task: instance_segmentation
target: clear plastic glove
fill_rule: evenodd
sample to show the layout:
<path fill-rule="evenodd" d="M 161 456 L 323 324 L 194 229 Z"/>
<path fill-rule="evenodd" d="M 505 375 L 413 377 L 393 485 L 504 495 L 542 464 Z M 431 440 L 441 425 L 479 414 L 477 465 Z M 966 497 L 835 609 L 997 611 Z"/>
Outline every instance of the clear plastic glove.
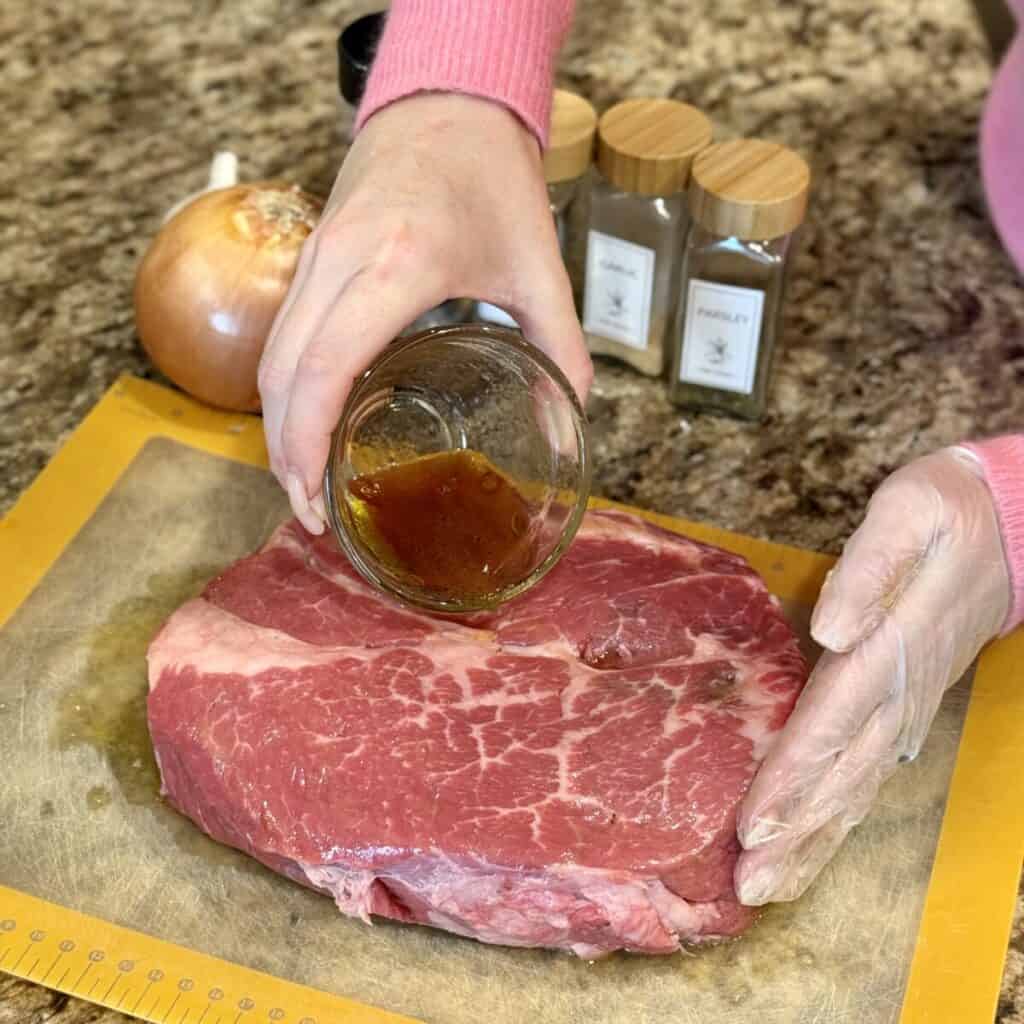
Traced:
<path fill-rule="evenodd" d="M 913 759 L 920 750 L 945 691 L 963 675 L 985 643 L 997 635 L 1007 617 L 1010 600 L 1010 577 L 993 501 L 976 458 L 966 449 L 952 448 L 921 458 L 894 473 L 871 499 L 864 522 L 851 538 L 822 590 L 812 619 L 811 634 L 825 650 L 779 739 L 763 763 L 739 812 L 738 831 L 743 849 L 736 870 L 736 888 L 742 903 L 756 905 L 799 897 L 833 855 L 850 829 L 865 817 L 881 785 L 901 762 Z"/>
<path fill-rule="evenodd" d="M 538 142 L 511 112 L 490 101 L 454 94 L 424 93 L 398 101 L 375 114 L 356 137 L 340 172 L 320 223 L 304 245 L 293 282 L 273 326 L 259 369 L 259 385 L 271 468 L 288 493 L 294 511 L 308 530 L 320 534 L 325 520 L 321 485 L 330 439 L 353 381 L 400 331 L 419 316 L 448 298 L 469 297 L 490 301 L 510 311 L 526 336 L 558 363 L 583 400 L 593 377 L 549 208 Z"/>

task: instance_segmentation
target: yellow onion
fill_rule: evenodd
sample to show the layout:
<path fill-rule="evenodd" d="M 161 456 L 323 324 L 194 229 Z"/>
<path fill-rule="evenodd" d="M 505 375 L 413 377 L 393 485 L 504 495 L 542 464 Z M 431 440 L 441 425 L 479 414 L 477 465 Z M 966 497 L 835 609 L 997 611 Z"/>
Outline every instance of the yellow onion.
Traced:
<path fill-rule="evenodd" d="M 257 368 L 267 336 L 294 274 L 301 245 L 316 224 L 323 203 L 297 187 L 275 182 L 257 182 L 209 191 L 187 203 L 170 218 L 155 237 L 138 267 L 134 291 L 136 327 L 143 346 L 157 368 L 178 386 L 203 401 L 225 409 L 258 411 Z"/>

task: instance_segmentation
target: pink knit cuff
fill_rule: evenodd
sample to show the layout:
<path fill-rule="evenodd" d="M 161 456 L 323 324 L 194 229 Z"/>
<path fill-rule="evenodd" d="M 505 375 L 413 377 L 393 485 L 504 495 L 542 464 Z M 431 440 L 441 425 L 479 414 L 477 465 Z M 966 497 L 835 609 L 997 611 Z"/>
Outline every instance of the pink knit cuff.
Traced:
<path fill-rule="evenodd" d="M 1010 568 L 1013 599 L 1010 611 L 1004 630 L 1008 631 L 1024 621 L 1024 433 L 966 445 L 982 462 L 986 480 L 994 497 Z"/>
<path fill-rule="evenodd" d="M 455 91 L 497 101 L 511 109 L 534 133 L 543 147 L 547 142 L 555 60 L 571 21 L 574 0 L 393 0 L 356 119 L 357 132 L 372 114 L 393 101 L 420 91 Z"/>

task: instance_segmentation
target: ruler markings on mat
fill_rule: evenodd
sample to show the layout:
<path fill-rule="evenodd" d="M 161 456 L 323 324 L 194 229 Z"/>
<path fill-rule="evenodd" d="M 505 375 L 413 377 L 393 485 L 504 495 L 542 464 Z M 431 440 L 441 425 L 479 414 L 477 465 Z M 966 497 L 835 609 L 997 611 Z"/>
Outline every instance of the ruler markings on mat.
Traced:
<path fill-rule="evenodd" d="M 409 1018 L 281 979 L 76 912 L 0 885 L 0 970 L 157 1024 L 352 1024 L 417 1024 Z"/>

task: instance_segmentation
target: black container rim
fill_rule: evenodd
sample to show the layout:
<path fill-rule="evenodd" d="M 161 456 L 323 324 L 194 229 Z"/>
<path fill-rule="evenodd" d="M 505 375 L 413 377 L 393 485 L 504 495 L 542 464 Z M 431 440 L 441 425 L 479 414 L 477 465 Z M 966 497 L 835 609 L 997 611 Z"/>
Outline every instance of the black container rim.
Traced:
<path fill-rule="evenodd" d="M 378 11 L 359 17 L 344 27 L 337 39 L 339 90 L 343 98 L 353 107 L 357 106 L 362 97 L 385 20 L 385 11 Z"/>

